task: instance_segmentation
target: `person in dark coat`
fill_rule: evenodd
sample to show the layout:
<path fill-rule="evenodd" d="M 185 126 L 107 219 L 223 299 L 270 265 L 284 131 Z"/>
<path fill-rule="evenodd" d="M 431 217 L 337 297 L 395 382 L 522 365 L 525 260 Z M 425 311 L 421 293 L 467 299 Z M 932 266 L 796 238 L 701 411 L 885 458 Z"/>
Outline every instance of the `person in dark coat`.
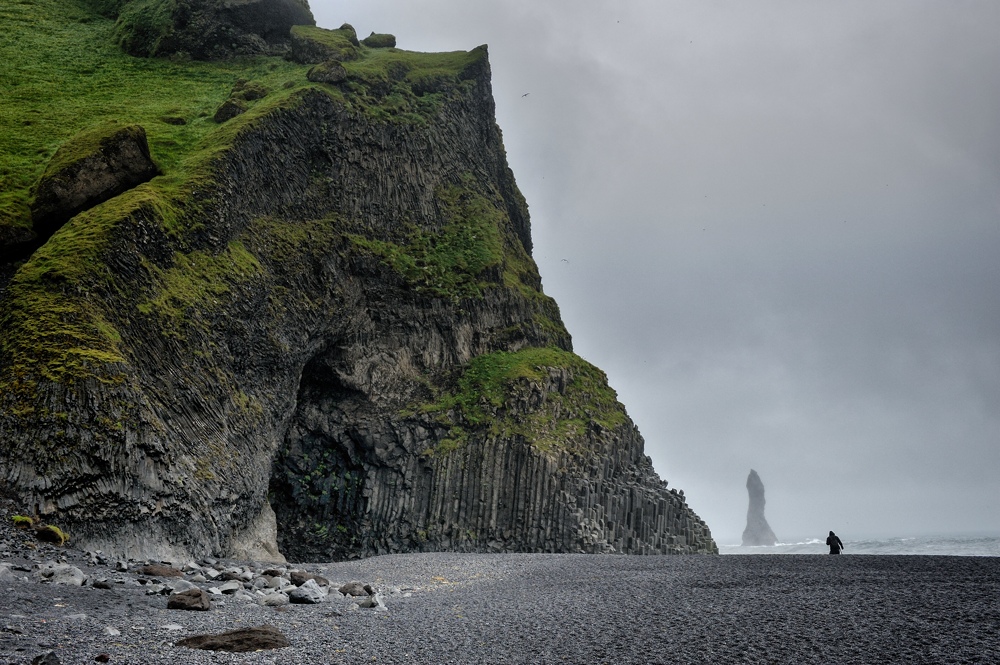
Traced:
<path fill-rule="evenodd" d="M 830 548 L 830 555 L 839 554 L 844 547 L 842 542 L 836 534 L 832 531 L 830 531 L 826 543 Z"/>

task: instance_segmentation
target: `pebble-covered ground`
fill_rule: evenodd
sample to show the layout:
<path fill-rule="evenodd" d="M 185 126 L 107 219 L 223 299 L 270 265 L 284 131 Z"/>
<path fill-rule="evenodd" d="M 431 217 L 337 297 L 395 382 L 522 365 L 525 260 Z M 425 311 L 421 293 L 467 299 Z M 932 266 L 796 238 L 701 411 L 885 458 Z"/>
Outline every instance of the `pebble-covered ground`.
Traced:
<path fill-rule="evenodd" d="M 214 594 L 211 611 L 167 610 L 168 595 L 148 593 L 166 581 L 136 572 L 143 562 L 127 562 L 129 571 L 116 572 L 117 562 L 91 563 L 97 558 L 69 548 L 27 544 L 26 533 L 0 528 L 0 663 L 131 663 L 136 664 L 277 663 L 1000 663 L 1000 558 L 960 557 L 784 555 L 639 557 L 587 555 L 490 555 L 430 554 L 386 556 L 351 562 L 284 566 L 285 577 L 269 579 L 278 588 L 296 567 L 326 577 L 329 594 L 318 604 L 263 605 L 262 572 L 273 565 L 217 561 L 186 562 L 186 581 L 213 572 L 242 572 L 247 579 L 237 594 Z M 182 637 L 262 625 L 273 625 L 287 637 L 290 647 L 251 653 L 207 652 L 174 645 Z M 39 570 L 62 559 L 87 577 L 83 587 L 39 581 Z M 386 607 L 363 609 L 336 589 L 349 580 L 367 583 L 377 590 Z M 221 578 L 194 583 L 202 589 L 219 589 Z M 105 579 L 110 589 L 93 588 L 94 581 Z"/>

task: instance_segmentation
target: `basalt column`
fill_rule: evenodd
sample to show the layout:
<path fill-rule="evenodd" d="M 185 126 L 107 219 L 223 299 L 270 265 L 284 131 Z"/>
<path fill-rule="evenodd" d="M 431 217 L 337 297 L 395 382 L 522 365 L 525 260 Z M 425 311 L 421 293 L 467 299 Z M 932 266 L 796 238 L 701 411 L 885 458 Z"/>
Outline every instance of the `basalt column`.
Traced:
<path fill-rule="evenodd" d="M 747 516 L 747 525 L 743 533 L 742 540 L 742 546 L 773 546 L 778 542 L 775 535 L 764 516 L 765 498 L 764 486 L 759 476 L 755 470 L 751 470 L 747 480 L 746 485 L 749 495 L 749 504 Z"/>

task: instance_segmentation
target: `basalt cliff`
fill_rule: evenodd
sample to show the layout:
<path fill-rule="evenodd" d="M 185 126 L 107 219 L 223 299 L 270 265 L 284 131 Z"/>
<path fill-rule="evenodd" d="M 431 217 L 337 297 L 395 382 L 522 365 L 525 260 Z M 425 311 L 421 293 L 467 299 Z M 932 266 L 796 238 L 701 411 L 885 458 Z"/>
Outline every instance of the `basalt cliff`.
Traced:
<path fill-rule="evenodd" d="M 30 511 L 69 532 L 79 546 L 135 556 L 175 558 L 208 554 L 263 559 L 326 560 L 393 552 L 460 551 L 675 553 L 717 552 L 708 528 L 653 470 L 641 437 L 600 370 L 575 355 L 555 302 L 544 294 L 532 256 L 528 211 L 509 168 L 494 111 L 486 46 L 458 53 L 421 54 L 398 50 L 388 34 L 359 40 L 351 27 L 321 30 L 299 0 L 79 2 L 40 1 L 1 9 L 15 36 L 3 54 L 8 61 L 34 57 L 34 75 L 9 67 L 2 144 L 4 189 L 0 214 L 0 484 Z M 191 34 L 226 35 L 210 49 Z M 245 4 L 238 21 L 227 12 Z"/>

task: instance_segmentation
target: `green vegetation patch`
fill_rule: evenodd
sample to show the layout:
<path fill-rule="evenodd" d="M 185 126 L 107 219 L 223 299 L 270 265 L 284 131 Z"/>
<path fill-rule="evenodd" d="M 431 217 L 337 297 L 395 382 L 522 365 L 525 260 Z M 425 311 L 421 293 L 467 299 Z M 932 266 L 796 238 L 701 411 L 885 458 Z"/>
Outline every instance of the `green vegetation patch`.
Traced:
<path fill-rule="evenodd" d="M 380 121 L 411 123 L 424 123 L 428 116 L 435 114 L 450 96 L 463 92 L 469 87 L 487 56 L 485 48 L 481 47 L 467 52 L 463 51 L 431 54 L 406 51 L 394 48 L 362 48 L 363 57 L 343 64 L 349 77 L 343 88 L 350 93 L 346 100 L 350 107 Z"/>
<path fill-rule="evenodd" d="M 356 245 L 377 255 L 403 277 L 407 284 L 418 291 L 456 300 L 465 297 L 478 297 L 490 284 L 481 277 L 487 269 L 502 264 L 504 256 L 504 242 L 502 230 L 507 227 L 506 213 L 484 196 L 463 187 L 454 186 L 440 190 L 438 195 L 445 213 L 447 223 L 438 234 L 412 226 L 402 244 L 354 235 L 348 236 Z"/>
<path fill-rule="evenodd" d="M 0 109 L 0 238 L 4 228 L 31 228 L 28 204 L 32 185 L 37 182 L 57 150 L 76 134 L 105 123 L 138 124 L 145 128 L 152 156 L 165 175 L 177 175 L 193 152 L 224 141 L 229 134 L 210 135 L 220 128 L 211 118 L 240 79 L 248 79 L 272 90 L 284 90 L 285 82 L 297 81 L 293 88 L 306 85 L 305 67 L 273 57 L 207 62 L 187 62 L 133 57 L 124 53 L 115 42 L 115 22 L 99 14 L 90 4 L 74 0 L 36 0 L 0 3 L 0 24 L 5 27 L 0 43 L 0 90 L 5 91 Z M 106 11 L 114 11 L 113 3 L 95 3 Z M 276 92 L 258 104 L 270 103 Z"/>
<path fill-rule="evenodd" d="M 108 237 L 115 226 L 145 218 L 158 221 L 176 214 L 176 210 L 160 197 L 155 187 L 147 183 L 78 215 L 64 226 L 23 265 L 9 284 L 0 317 L 0 355 L 10 359 L 14 380 L 24 388 L 40 378 L 58 382 L 91 377 L 109 381 L 116 373 L 108 364 L 123 362 L 120 334 L 107 319 L 97 297 L 88 297 L 92 293 L 107 293 L 114 288 L 104 264 Z"/>
<path fill-rule="evenodd" d="M 530 348 L 515 352 L 497 352 L 476 357 L 465 366 L 450 390 L 445 390 L 436 401 L 418 406 L 416 411 L 435 417 L 441 424 L 449 427 L 449 437 L 440 441 L 432 454 L 446 454 L 460 448 L 474 436 L 483 435 L 498 437 L 521 436 L 541 451 L 565 449 L 580 439 L 592 423 L 606 429 L 613 429 L 625 422 L 625 413 L 603 372 L 573 353 L 555 348 Z M 511 397 L 532 384 L 543 384 L 548 380 L 550 369 L 566 369 L 571 379 L 563 392 L 552 391 L 544 394 L 544 405 L 530 413 L 512 413 L 509 404 Z"/>
<path fill-rule="evenodd" d="M 236 287 L 258 279 L 262 274 L 263 269 L 257 258 L 238 241 L 231 241 L 224 250 L 216 254 L 202 251 L 187 253 L 175 252 L 173 266 L 164 270 L 150 264 L 146 267 L 154 274 L 159 285 L 154 296 L 138 306 L 138 310 L 145 315 L 157 315 L 167 325 L 164 329 L 165 334 L 183 335 L 184 328 L 195 323 L 202 312 L 213 310 L 220 299 Z"/>
<path fill-rule="evenodd" d="M 169 37 L 173 29 L 173 14 L 177 6 L 177 0 L 132 0 L 121 8 L 115 28 L 116 41 L 126 52 L 136 56 L 148 57 L 158 52 L 161 41 Z"/>

